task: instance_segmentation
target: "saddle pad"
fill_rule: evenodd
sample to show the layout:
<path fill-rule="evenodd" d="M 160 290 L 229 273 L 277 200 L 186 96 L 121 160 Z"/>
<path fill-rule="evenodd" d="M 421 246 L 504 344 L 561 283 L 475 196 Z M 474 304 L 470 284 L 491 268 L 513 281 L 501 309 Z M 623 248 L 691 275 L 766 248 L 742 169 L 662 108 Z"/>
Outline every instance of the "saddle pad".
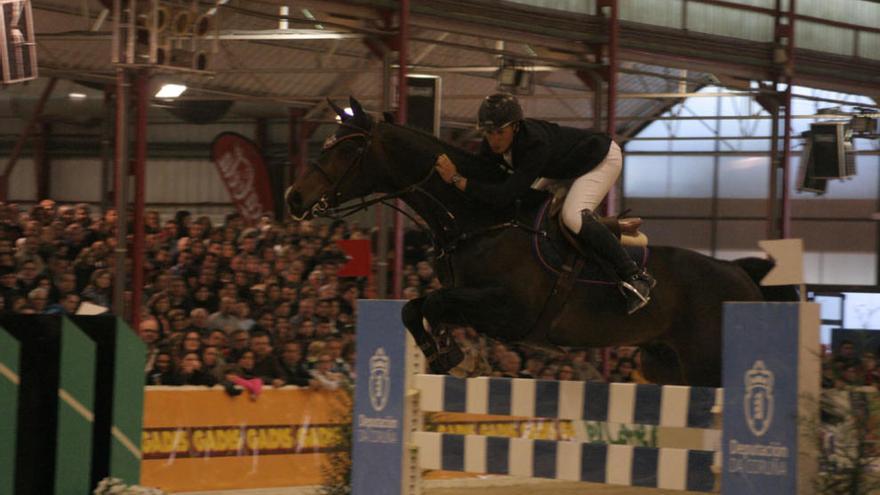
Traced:
<path fill-rule="evenodd" d="M 533 234 L 533 252 L 539 263 L 550 273 L 557 276 L 567 269 L 562 267 L 570 257 L 577 252 L 568 242 L 559 231 L 560 227 L 556 215 L 549 215 L 552 199 L 548 199 L 539 209 L 534 222 L 534 230 L 541 232 L 547 232 L 546 236 L 537 233 Z M 606 269 L 596 258 L 592 257 L 586 260 L 581 271 L 577 276 L 576 282 L 584 284 L 602 284 L 617 285 L 617 279 L 615 275 L 610 273 L 610 263 Z M 644 246 L 625 246 L 624 248 L 635 262 L 642 268 L 646 265 L 648 258 L 648 248 Z"/>

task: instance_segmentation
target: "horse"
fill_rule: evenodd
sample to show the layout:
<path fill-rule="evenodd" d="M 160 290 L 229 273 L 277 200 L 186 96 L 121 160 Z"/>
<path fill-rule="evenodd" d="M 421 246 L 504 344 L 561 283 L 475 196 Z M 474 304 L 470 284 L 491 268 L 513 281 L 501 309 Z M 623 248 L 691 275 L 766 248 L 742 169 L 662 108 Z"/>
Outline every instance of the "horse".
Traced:
<path fill-rule="evenodd" d="M 472 326 L 477 332 L 502 341 L 557 349 L 630 345 L 641 346 L 643 371 L 647 379 L 657 383 L 720 387 L 722 302 L 766 300 L 756 280 L 772 268 L 772 261 L 754 258 L 744 267 L 741 263 L 718 260 L 684 248 L 651 246 L 646 266 L 658 282 L 648 305 L 628 316 L 616 283 L 573 283 L 559 301 L 559 274 L 549 273 L 536 259 L 531 248 L 537 236 L 547 233 L 532 225 L 538 206 L 522 204 L 499 210 L 487 207 L 442 180 L 435 170 L 436 157 L 445 152 L 465 177 L 486 181 L 501 181 L 506 173 L 494 163 L 446 143 L 425 132 L 393 123 L 387 114 L 384 121 L 375 121 L 354 98 L 350 98 L 351 116 L 330 101 L 342 122 L 325 143 L 320 155 L 288 188 L 285 197 L 291 216 L 298 220 L 321 216 L 338 218 L 369 206 L 399 198 L 422 218 L 433 238 L 435 254 L 434 267 L 442 287 L 405 304 L 401 319 L 425 354 L 433 373 L 445 373 L 462 361 L 462 354 L 447 330 L 452 326 Z"/>

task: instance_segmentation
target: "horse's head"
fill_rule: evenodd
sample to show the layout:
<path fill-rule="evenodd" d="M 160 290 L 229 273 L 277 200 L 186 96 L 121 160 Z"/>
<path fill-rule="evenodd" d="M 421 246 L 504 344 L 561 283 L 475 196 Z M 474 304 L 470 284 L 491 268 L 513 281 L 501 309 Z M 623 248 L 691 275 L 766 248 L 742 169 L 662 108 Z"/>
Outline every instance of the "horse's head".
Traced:
<path fill-rule="evenodd" d="M 299 220 L 313 216 L 317 216 L 350 200 L 368 195 L 373 192 L 373 182 L 369 174 L 365 170 L 364 163 L 372 141 L 373 119 L 363 109 L 357 100 L 350 98 L 351 116 L 331 101 L 329 103 L 341 120 L 339 127 L 325 142 L 317 163 L 313 163 L 287 190 L 286 200 L 291 216 Z"/>

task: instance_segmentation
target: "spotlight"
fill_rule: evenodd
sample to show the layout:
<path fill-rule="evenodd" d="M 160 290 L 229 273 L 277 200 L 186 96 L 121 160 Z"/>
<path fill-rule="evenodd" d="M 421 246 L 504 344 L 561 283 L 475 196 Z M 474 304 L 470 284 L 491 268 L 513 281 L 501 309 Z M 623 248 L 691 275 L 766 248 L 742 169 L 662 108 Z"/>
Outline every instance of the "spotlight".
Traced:
<path fill-rule="evenodd" d="M 173 99 L 178 97 L 182 94 L 187 90 L 187 86 L 182 84 L 167 83 L 163 85 L 155 95 L 156 98 L 169 99 Z"/>

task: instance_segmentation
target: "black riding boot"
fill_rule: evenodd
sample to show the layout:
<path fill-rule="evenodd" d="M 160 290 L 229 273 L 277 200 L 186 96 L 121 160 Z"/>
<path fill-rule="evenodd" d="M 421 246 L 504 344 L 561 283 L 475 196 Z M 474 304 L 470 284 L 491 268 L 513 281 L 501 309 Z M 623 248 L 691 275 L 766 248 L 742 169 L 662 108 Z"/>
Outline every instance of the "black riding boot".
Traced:
<path fill-rule="evenodd" d="M 581 212 L 582 218 L 582 225 L 578 236 L 601 257 L 611 263 L 620 280 L 619 287 L 626 300 L 627 313 L 631 314 L 646 305 L 650 299 L 650 291 L 657 283 L 646 270 L 642 270 L 631 258 L 611 231 L 599 222 L 591 210 L 586 209 Z"/>

